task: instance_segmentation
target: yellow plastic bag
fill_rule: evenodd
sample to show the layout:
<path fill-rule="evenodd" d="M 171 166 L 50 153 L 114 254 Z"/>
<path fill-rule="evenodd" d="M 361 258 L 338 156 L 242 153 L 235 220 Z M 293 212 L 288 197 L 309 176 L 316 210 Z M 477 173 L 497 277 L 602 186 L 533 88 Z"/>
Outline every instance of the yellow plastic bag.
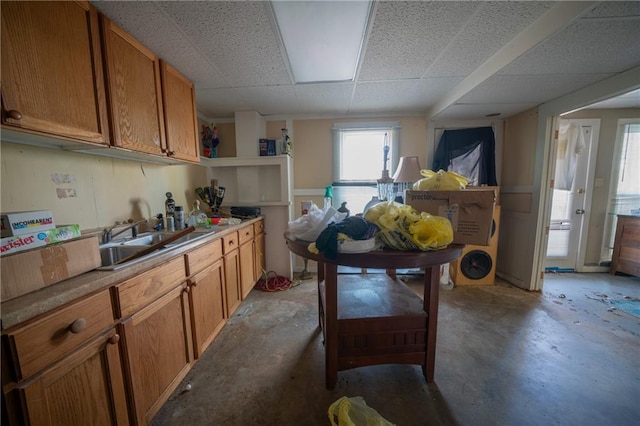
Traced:
<path fill-rule="evenodd" d="M 332 426 L 396 426 L 385 419 L 374 409 L 368 406 L 363 398 L 359 396 L 353 397 L 348 397 L 344 396 L 337 400 L 329 406 L 328 415 Z"/>
<path fill-rule="evenodd" d="M 463 189 L 469 184 L 469 179 L 452 171 L 439 170 L 437 173 L 430 170 L 421 170 L 421 174 L 424 178 L 414 183 L 413 190 L 458 190 Z"/>
<path fill-rule="evenodd" d="M 399 250 L 434 250 L 446 247 L 453 241 L 453 229 L 450 222 L 447 218 L 432 215 L 425 212 L 417 212 L 413 207 L 393 202 L 382 202 L 370 208 L 363 216 L 366 220 L 377 225 L 381 229 L 376 236 L 387 246 Z"/>

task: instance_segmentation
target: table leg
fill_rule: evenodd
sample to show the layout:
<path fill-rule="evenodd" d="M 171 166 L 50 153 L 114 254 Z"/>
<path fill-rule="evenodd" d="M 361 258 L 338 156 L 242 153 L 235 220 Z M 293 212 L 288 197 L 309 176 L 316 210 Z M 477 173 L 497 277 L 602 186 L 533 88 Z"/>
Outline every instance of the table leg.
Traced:
<path fill-rule="evenodd" d="M 317 266 L 318 271 L 317 276 L 318 300 L 318 310 L 319 308 L 318 314 L 319 314 L 318 318 L 320 327 L 323 332 L 323 344 L 325 343 L 324 338 L 323 319 L 324 321 L 324 308 L 323 304 L 322 299 L 320 284 L 324 279 L 324 263 L 318 261 Z"/>
<path fill-rule="evenodd" d="M 424 310 L 428 313 L 427 324 L 426 349 L 425 363 L 423 367 L 423 372 L 427 383 L 433 382 L 434 378 L 434 374 L 436 347 L 437 324 L 440 271 L 439 266 L 425 268 L 424 279 Z"/>
<path fill-rule="evenodd" d="M 338 359 L 338 350 L 337 295 L 337 265 L 326 263 L 324 265 L 325 291 L 325 305 L 324 309 L 325 313 L 325 373 L 326 389 L 332 389 L 335 387 L 337 381 Z"/>

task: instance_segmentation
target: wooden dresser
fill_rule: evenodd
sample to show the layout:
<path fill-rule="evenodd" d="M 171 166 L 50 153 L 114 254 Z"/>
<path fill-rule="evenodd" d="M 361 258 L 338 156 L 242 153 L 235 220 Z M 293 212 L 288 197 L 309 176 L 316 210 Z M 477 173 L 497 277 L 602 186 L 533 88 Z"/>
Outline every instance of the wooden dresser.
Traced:
<path fill-rule="evenodd" d="M 619 272 L 635 276 L 640 276 L 640 216 L 618 215 L 615 239 L 610 271 L 611 275 Z"/>

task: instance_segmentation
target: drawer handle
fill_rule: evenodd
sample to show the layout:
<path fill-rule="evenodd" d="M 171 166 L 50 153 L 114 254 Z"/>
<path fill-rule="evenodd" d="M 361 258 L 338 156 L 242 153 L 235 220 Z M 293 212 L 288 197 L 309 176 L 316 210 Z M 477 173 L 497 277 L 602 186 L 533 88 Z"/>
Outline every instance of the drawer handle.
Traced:
<path fill-rule="evenodd" d="M 83 318 L 77 318 L 68 328 L 68 330 L 72 333 L 76 334 L 79 333 L 85 329 L 86 325 L 86 320 Z"/>
<path fill-rule="evenodd" d="M 114 334 L 114 335 L 110 337 L 107 341 L 107 343 L 112 345 L 118 343 L 120 339 L 120 335 L 118 334 Z"/>
<path fill-rule="evenodd" d="M 19 111 L 15 110 L 11 110 L 7 111 L 7 117 L 11 119 L 17 120 L 21 120 L 22 119 L 22 115 Z"/>

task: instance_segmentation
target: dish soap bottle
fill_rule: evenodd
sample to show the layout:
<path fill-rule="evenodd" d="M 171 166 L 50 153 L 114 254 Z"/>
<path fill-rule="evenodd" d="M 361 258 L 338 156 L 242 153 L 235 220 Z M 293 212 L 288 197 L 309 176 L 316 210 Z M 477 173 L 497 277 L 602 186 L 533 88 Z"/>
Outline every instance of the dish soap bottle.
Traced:
<path fill-rule="evenodd" d="M 188 221 L 188 226 L 200 227 L 205 228 L 208 226 L 208 218 L 206 214 L 200 208 L 200 201 L 196 199 L 193 203 L 193 208 L 190 213 Z"/>

